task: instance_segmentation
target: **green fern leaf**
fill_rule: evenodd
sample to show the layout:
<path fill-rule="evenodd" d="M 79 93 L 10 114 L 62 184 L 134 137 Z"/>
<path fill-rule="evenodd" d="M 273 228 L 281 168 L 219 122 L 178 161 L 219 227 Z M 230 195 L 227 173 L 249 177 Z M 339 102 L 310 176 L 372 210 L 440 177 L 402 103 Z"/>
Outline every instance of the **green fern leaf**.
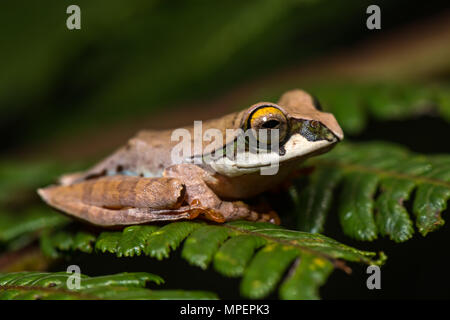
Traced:
<path fill-rule="evenodd" d="M 392 144 L 380 143 L 351 144 L 345 143 L 337 147 L 333 152 L 309 161 L 316 169 L 310 177 L 310 182 L 305 189 L 298 191 L 299 185 L 294 185 L 290 193 L 295 203 L 299 203 L 297 214 L 301 217 L 299 221 L 299 229 L 310 232 L 319 232 L 323 230 L 325 217 L 332 205 L 333 197 L 338 187 L 341 187 L 338 210 L 341 223 L 344 233 L 358 240 L 374 240 L 378 235 L 387 236 L 398 243 L 412 238 L 414 231 L 413 222 L 405 204 L 417 188 L 417 192 L 413 204 L 413 213 L 416 218 L 416 226 L 421 234 L 425 235 L 441 226 L 444 222 L 440 215 L 446 208 L 446 204 L 450 196 L 450 161 L 448 156 L 423 156 L 414 154 L 403 148 Z M 326 182 L 328 176 L 331 182 Z"/>
<path fill-rule="evenodd" d="M 245 271 L 243 279 L 241 283 L 241 292 L 246 296 L 252 298 L 259 298 L 267 295 L 272 291 L 280 280 L 284 272 L 299 254 L 295 247 L 274 243 L 272 243 L 265 246 L 260 250 L 256 254 Z"/>
<path fill-rule="evenodd" d="M 48 232 L 44 232 L 40 239 L 41 248 L 46 256 L 53 258 L 57 258 L 59 255 L 59 251 L 75 251 L 75 250 L 87 253 L 91 253 L 93 251 L 96 238 L 94 235 L 81 231 L 74 234 L 71 234 L 62 230 L 52 234 Z"/>
<path fill-rule="evenodd" d="M 120 239 L 118 243 L 116 252 L 118 257 L 122 257 L 123 256 L 128 257 L 132 257 L 135 255 L 139 256 L 140 255 L 146 241 L 153 232 L 157 230 L 157 226 L 131 226 L 125 228 Z"/>
<path fill-rule="evenodd" d="M 68 282 L 73 274 L 64 272 L 51 273 L 37 272 L 20 272 L 16 273 L 0 274 L 0 300 L 21 300 L 28 299 L 32 300 L 43 299 L 50 300 L 73 299 L 125 299 L 213 299 L 218 298 L 213 294 L 208 292 L 196 291 L 166 290 L 160 290 L 160 291 L 145 289 L 147 283 L 152 282 L 158 285 L 164 282 L 162 278 L 156 275 L 148 273 L 121 273 L 113 275 L 94 277 L 89 277 L 84 275 L 80 275 L 79 288 L 73 289 L 69 289 Z"/>
<path fill-rule="evenodd" d="M 446 209 L 447 202 L 450 197 L 450 183 L 444 183 L 450 181 L 450 156 L 441 157 L 436 157 L 435 161 L 431 162 L 433 166 L 432 170 L 428 171 L 425 176 L 428 179 L 429 183 L 424 183 L 419 186 L 413 206 L 413 211 L 417 218 L 417 226 L 420 232 L 424 235 L 440 227 L 444 224 L 444 220 L 441 217 L 441 212 Z"/>
<path fill-rule="evenodd" d="M 333 191 L 342 176 L 342 172 L 334 168 L 325 168 L 319 171 L 311 177 L 311 182 L 307 185 L 302 185 L 296 184 L 295 187 L 289 189 L 292 198 L 296 209 L 296 215 L 298 218 L 298 223 L 301 227 L 301 230 L 315 233 L 319 233 L 323 231 L 323 227 L 326 219 L 327 214 L 330 209 Z"/>
<path fill-rule="evenodd" d="M 159 260 L 164 258 L 168 258 L 171 250 L 176 250 L 182 241 L 190 234 L 196 229 L 200 226 L 200 224 L 187 222 L 181 222 L 174 224 L 168 224 L 162 227 L 153 233 L 146 245 L 145 250 L 146 255 L 151 257 L 155 257 Z"/>
<path fill-rule="evenodd" d="M 102 232 L 96 239 L 95 249 L 99 252 L 108 252 L 124 257 L 123 244 L 126 240 L 128 252 L 139 253 L 159 259 L 165 258 L 185 239 L 181 256 L 190 263 L 203 269 L 212 264 L 215 270 L 226 276 L 235 277 L 242 276 L 241 291 L 244 296 L 250 298 L 263 298 L 272 292 L 278 283 L 282 282 L 280 296 L 285 299 L 308 298 L 317 298 L 318 286 L 323 284 L 334 266 L 346 271 L 350 270 L 342 260 L 372 264 L 382 264 L 386 258 L 382 253 L 377 260 L 375 253 L 362 251 L 349 247 L 322 235 L 289 230 L 269 223 L 258 223 L 243 221 L 230 222 L 223 225 L 211 225 L 201 222 L 172 222 L 161 227 L 153 226 L 133 226 L 117 232 Z M 52 247 L 59 253 L 78 249 L 73 245 L 66 245 L 71 241 L 64 240 L 62 245 Z M 129 236 L 130 229 L 137 234 L 133 237 Z M 62 239 L 57 231 L 54 239 Z M 289 270 L 288 277 L 283 280 L 283 275 Z M 295 288 L 300 283 L 301 292 Z"/>
<path fill-rule="evenodd" d="M 280 289 L 280 295 L 282 299 L 311 300 L 319 298 L 318 287 L 325 283 L 329 275 L 333 271 L 333 266 L 331 262 L 327 260 L 308 253 L 303 253 L 300 258 L 297 258 L 296 262 L 290 271 Z"/>
<path fill-rule="evenodd" d="M 238 277 L 243 275 L 245 269 L 257 249 L 258 249 L 266 244 L 266 239 L 252 235 L 239 235 L 231 238 L 222 245 L 214 257 L 214 266 L 217 271 L 224 275 L 231 277 Z"/>
<path fill-rule="evenodd" d="M 376 238 L 377 234 L 377 230 L 372 212 L 374 206 L 373 199 L 376 189 L 378 181 L 378 176 L 371 174 L 365 174 L 351 173 L 344 178 L 344 186 L 341 195 L 341 204 L 339 210 L 339 215 L 344 232 L 348 235 L 361 240 L 372 240 Z"/>
<path fill-rule="evenodd" d="M 214 255 L 220 246 L 229 236 L 231 232 L 229 229 L 218 226 L 203 226 L 203 227 L 196 229 L 187 239 L 183 248 L 182 255 L 190 264 L 201 267 L 202 269 L 206 269 L 212 260 Z"/>
<path fill-rule="evenodd" d="M 16 213 L 4 212 L 0 212 L 0 244 L 8 242 L 26 234 L 33 233 L 54 227 L 62 226 L 70 222 L 70 219 L 48 208 L 48 207 L 41 206 L 39 207 L 31 208 L 23 212 L 14 212 Z"/>
<path fill-rule="evenodd" d="M 93 252 L 93 243 L 95 243 L 95 238 L 96 237 L 91 234 L 84 232 L 77 232 L 77 233 L 72 244 L 73 251 L 74 250 L 78 250 L 82 252 L 89 253 Z"/>
<path fill-rule="evenodd" d="M 98 238 L 96 242 L 95 249 L 104 253 L 107 252 L 112 253 L 116 253 L 122 234 L 118 232 L 102 232 Z"/>

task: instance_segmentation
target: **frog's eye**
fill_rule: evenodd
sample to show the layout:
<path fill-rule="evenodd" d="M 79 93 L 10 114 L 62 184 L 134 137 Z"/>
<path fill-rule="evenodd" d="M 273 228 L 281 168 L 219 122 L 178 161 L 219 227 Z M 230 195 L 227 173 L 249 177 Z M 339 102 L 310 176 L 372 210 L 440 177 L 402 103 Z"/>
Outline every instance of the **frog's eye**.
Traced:
<path fill-rule="evenodd" d="M 277 108 L 272 106 L 265 106 L 260 108 L 259 108 L 252 113 L 249 118 L 248 125 L 250 128 L 255 130 L 257 137 L 260 142 L 270 144 L 271 142 L 271 134 L 270 129 L 277 129 L 279 136 L 279 142 L 284 141 L 287 134 L 288 126 L 288 122 L 283 112 Z M 261 130 L 266 130 L 266 134 L 260 134 Z"/>

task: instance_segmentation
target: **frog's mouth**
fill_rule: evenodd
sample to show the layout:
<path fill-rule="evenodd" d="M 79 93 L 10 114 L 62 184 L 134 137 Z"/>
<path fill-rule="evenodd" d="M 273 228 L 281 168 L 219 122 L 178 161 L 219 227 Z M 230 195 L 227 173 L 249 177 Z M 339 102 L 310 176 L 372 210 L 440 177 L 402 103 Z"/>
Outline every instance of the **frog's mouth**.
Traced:
<path fill-rule="evenodd" d="M 338 137 L 334 136 L 328 140 L 321 140 L 311 141 L 300 134 L 294 134 L 280 149 L 278 152 L 270 151 L 272 152 L 260 152 L 253 154 L 248 153 L 241 159 L 237 158 L 234 164 L 235 168 L 248 169 L 256 169 L 264 167 L 272 166 L 275 164 L 279 163 L 304 160 L 309 157 L 321 154 L 326 152 L 333 148 L 340 140 Z"/>
<path fill-rule="evenodd" d="M 247 152 L 243 153 L 232 159 L 225 157 L 216 160 L 209 163 L 213 170 L 217 172 L 231 177 L 254 173 L 263 169 L 272 173 L 263 173 L 271 175 L 278 173 L 277 168 L 281 167 L 282 163 L 301 162 L 312 156 L 326 152 L 336 145 L 340 141 L 336 136 L 332 141 L 324 140 L 310 141 L 300 134 L 294 134 L 284 145 L 285 152 L 280 155 L 279 150 L 271 151 L 260 150 L 255 153 Z"/>

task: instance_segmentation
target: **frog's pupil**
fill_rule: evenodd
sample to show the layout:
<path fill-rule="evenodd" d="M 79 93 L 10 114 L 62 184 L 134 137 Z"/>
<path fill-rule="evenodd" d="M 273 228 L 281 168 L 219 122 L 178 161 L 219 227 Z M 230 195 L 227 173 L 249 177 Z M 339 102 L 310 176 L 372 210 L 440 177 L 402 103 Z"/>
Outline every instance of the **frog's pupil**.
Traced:
<path fill-rule="evenodd" d="M 266 122 L 262 125 L 263 128 L 268 129 L 273 129 L 279 126 L 279 121 L 275 120 L 270 120 Z"/>

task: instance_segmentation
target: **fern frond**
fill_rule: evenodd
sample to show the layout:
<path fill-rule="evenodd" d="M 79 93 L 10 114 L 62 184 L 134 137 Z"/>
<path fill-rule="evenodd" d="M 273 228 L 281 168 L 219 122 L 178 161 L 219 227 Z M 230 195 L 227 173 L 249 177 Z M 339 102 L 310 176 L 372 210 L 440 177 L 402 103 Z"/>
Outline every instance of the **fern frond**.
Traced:
<path fill-rule="evenodd" d="M 61 230 L 51 234 L 48 232 L 44 232 L 40 238 L 40 246 L 43 253 L 47 256 L 51 258 L 56 258 L 60 255 L 58 250 L 65 251 L 75 251 L 75 250 L 87 253 L 91 253 L 93 250 L 93 245 L 95 242 L 96 238 L 94 235 L 82 231 L 71 234 Z"/>
<path fill-rule="evenodd" d="M 315 172 L 311 175 L 309 184 L 305 187 L 294 186 L 290 193 L 297 204 L 300 230 L 311 232 L 322 232 L 326 216 L 331 206 L 334 195 L 339 185 L 341 189 L 339 196 L 339 216 L 344 233 L 358 240 L 374 240 L 378 235 L 387 236 L 398 243 L 412 238 L 414 232 L 413 221 L 405 203 L 409 200 L 414 190 L 417 190 L 413 203 L 412 213 L 416 218 L 416 227 L 423 236 L 445 224 L 440 213 L 446 209 L 446 202 L 450 197 L 450 156 L 425 156 L 414 154 L 403 148 L 393 144 L 377 142 L 377 143 L 352 144 L 346 143 L 339 146 L 329 154 L 313 159 L 307 163 L 315 166 Z"/>
<path fill-rule="evenodd" d="M 199 291 L 165 290 L 152 290 L 144 288 L 148 282 L 152 282 L 158 285 L 164 282 L 162 278 L 156 275 L 148 273 L 122 273 L 111 275 L 95 277 L 89 277 L 84 275 L 80 275 L 79 288 L 69 290 L 68 283 L 74 275 L 66 272 L 49 273 L 45 272 L 18 272 L 16 273 L 0 273 L 0 300 L 44 300 L 81 299 L 85 300 L 96 299 L 201 299 L 217 299 L 216 295 L 212 293 Z"/>
<path fill-rule="evenodd" d="M 243 277 L 241 284 L 241 295 L 250 298 L 263 298 L 272 292 L 278 283 L 282 282 L 280 296 L 285 299 L 318 299 L 318 287 L 323 284 L 335 266 L 346 271 L 350 270 L 342 260 L 371 264 L 382 264 L 386 257 L 382 254 L 376 259 L 376 253 L 357 250 L 321 235 L 289 230 L 267 223 L 255 223 L 239 221 L 218 225 L 212 225 L 200 222 L 174 222 L 161 227 L 153 226 L 132 226 L 116 232 L 101 232 L 95 240 L 85 244 L 98 252 L 108 252 L 120 257 L 128 257 L 141 254 L 159 259 L 165 258 L 185 240 L 182 250 L 182 257 L 193 265 L 205 269 L 212 264 L 215 270 L 228 277 Z M 75 242 L 61 241 L 61 234 L 47 235 L 46 245 L 51 244 L 53 250 L 44 250 L 62 252 L 79 249 Z M 77 238 L 77 234 L 66 233 L 65 237 Z M 94 236 L 82 238 L 92 240 Z M 287 277 L 282 279 L 287 270 Z M 131 232 L 137 236 L 130 237 Z"/>

